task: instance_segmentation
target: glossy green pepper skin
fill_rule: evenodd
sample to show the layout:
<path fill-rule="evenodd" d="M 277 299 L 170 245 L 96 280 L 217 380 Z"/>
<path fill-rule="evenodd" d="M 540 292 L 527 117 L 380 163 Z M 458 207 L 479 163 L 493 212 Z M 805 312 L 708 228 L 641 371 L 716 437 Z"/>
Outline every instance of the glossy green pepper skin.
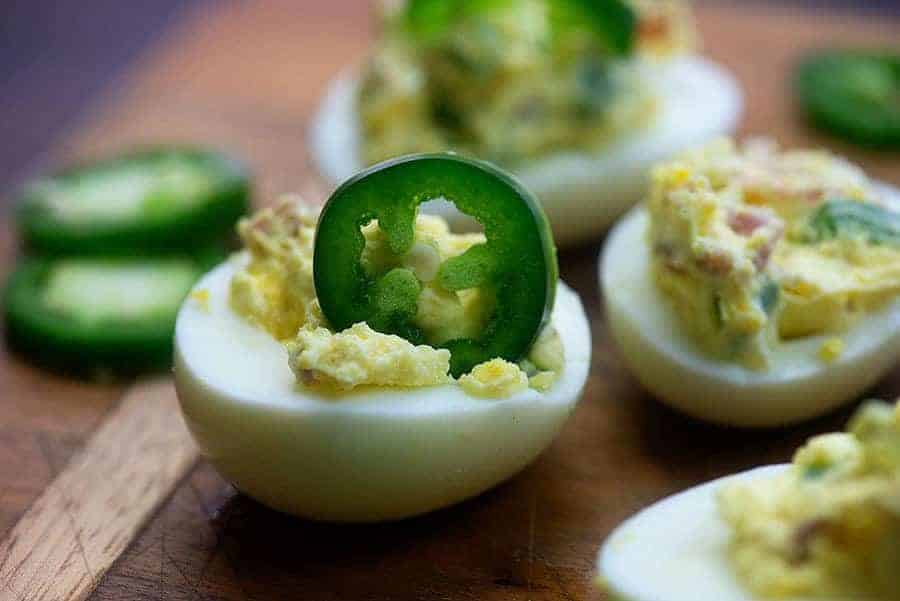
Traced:
<path fill-rule="evenodd" d="M 215 243 L 231 235 L 236 221 L 249 210 L 250 179 L 246 167 L 231 157 L 205 149 L 185 147 L 159 147 L 139 150 L 117 157 L 74 166 L 26 185 L 19 199 L 16 218 L 24 243 L 31 250 L 50 255 L 92 255 L 96 256 L 131 255 L 139 248 L 142 252 L 190 252 L 197 247 Z M 184 198 L 186 193 L 176 187 L 161 196 L 143 198 L 143 207 L 134 214 L 73 222 L 59 217 L 48 205 L 47 187 L 76 189 L 92 178 L 116 176 L 124 171 L 152 173 L 155 166 L 163 162 L 184 164 L 204 175 L 208 182 L 193 198 Z"/>
<path fill-rule="evenodd" d="M 900 54 L 888 51 L 879 52 L 831 50 L 810 54 L 798 64 L 795 74 L 795 92 L 801 107 L 814 125 L 860 145 L 878 148 L 893 149 L 900 148 Z"/>
<path fill-rule="evenodd" d="M 520 360 L 528 351 L 552 310 L 558 276 L 556 254 L 548 221 L 536 199 L 514 179 L 490 164 L 448 153 L 411 155 L 376 165 L 338 187 L 323 209 L 317 227 L 314 255 L 314 283 L 323 314 L 336 332 L 362 321 L 379 331 L 399 335 L 417 344 L 430 342 L 413 322 L 421 285 L 412 271 L 401 267 L 371 277 L 360 262 L 366 242 L 360 228 L 376 218 L 392 253 L 403 257 L 414 245 L 414 224 L 420 203 L 441 197 L 454 203 L 459 210 L 483 225 L 486 241 L 443 263 L 437 272 L 440 285 L 450 291 L 480 288 L 495 297 L 495 307 L 480 338 L 452 340 L 441 345 L 451 351 L 451 372 L 455 377 L 471 370 L 476 364 L 499 357 L 512 361 Z"/>
<path fill-rule="evenodd" d="M 126 375 L 148 370 L 162 370 L 171 368 L 174 328 L 180 298 L 168 299 L 172 310 L 104 319 L 88 319 L 76 308 L 61 310 L 48 306 L 45 296 L 47 282 L 58 261 L 93 263 L 156 265 L 182 264 L 192 271 L 194 280 L 227 256 L 223 248 L 208 248 L 190 255 L 175 255 L 159 257 L 67 258 L 27 257 L 21 260 L 9 277 L 0 296 L 5 328 L 5 337 L 12 348 L 29 356 L 41 365 L 77 375 L 89 375 L 97 373 Z"/>
<path fill-rule="evenodd" d="M 548 0 L 549 8 L 555 31 L 559 33 L 577 27 L 585 27 L 593 33 L 612 57 L 630 54 L 634 44 L 637 18 L 630 6 L 622 0 Z M 456 22 L 498 8 L 510 5 L 513 0 L 409 0 L 406 5 L 405 18 L 407 27 L 419 40 L 428 41 L 439 36 Z"/>

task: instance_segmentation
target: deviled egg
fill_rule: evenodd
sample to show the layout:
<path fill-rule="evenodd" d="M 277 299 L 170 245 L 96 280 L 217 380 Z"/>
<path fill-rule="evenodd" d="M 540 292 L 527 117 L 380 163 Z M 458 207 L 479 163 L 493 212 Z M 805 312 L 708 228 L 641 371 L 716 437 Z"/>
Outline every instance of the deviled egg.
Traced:
<path fill-rule="evenodd" d="M 502 2 L 451 3 L 440 0 L 409 0 L 385 16 L 383 36 L 365 67 L 342 72 L 329 87 L 313 120 L 310 143 L 312 156 L 322 174 L 333 183 L 341 182 L 369 164 L 406 153 L 449 149 L 492 161 L 513 171 L 541 199 L 559 243 L 580 241 L 604 229 L 645 193 L 648 171 L 653 164 L 734 129 L 742 105 L 738 86 L 725 69 L 693 54 L 696 36 L 689 7 L 679 0 L 605 0 L 601 2 L 561 2 L 557 0 L 506 0 Z M 471 223 L 445 203 L 432 207 L 457 227 L 467 227 Z"/>
<path fill-rule="evenodd" d="M 786 424 L 821 414 L 855 397 L 883 376 L 900 358 L 900 191 L 870 181 L 860 169 L 824 151 L 779 151 L 771 141 L 755 140 L 740 147 L 724 139 L 655 169 L 649 201 L 625 217 L 609 236 L 599 267 L 610 327 L 630 369 L 651 392 L 672 406 L 700 419 L 742 426 L 768 426 Z"/>
<path fill-rule="evenodd" d="M 319 217 L 292 201 L 262 212 L 238 225 L 246 249 L 204 277 L 181 309 L 176 328 L 176 385 L 186 421 L 205 455 L 240 490 L 275 509 L 320 521 L 371 521 L 398 519 L 434 510 L 474 496 L 523 469 L 553 440 L 577 401 L 587 377 L 590 358 L 589 328 L 579 297 L 557 279 L 556 255 L 547 221 L 535 200 L 519 184 L 486 164 L 449 155 L 419 155 L 379 165 L 344 184 L 332 195 Z M 484 224 L 484 234 L 454 234 L 440 217 L 418 214 L 418 203 L 441 195 Z"/>
<path fill-rule="evenodd" d="M 758 601 L 764 599 L 814 600 L 827 599 L 887 601 L 900 598 L 900 576 L 896 568 L 900 559 L 900 407 L 874 401 L 860 408 L 846 432 L 816 436 L 797 452 L 792 464 L 764 467 L 702 485 L 664 500 L 640 512 L 616 529 L 603 545 L 598 557 L 599 583 L 618 601 Z"/>

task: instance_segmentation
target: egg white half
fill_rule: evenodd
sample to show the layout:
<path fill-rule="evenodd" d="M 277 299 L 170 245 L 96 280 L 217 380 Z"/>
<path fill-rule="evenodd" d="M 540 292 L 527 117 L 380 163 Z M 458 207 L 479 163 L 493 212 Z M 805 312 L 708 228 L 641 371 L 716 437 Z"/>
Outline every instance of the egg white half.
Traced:
<path fill-rule="evenodd" d="M 633 601 L 754 601 L 754 597 L 736 581 L 727 554 L 730 533 L 727 524 L 719 517 L 716 496 L 722 487 L 734 482 L 773 478 L 788 469 L 789 465 L 775 465 L 755 469 L 704 484 L 667 498 L 641 511 L 619 526 L 603 544 L 597 558 L 597 572 L 616 600 Z"/>
<path fill-rule="evenodd" d="M 375 388 L 331 398 L 297 387 L 284 347 L 262 330 L 250 325 L 228 307 L 228 289 L 233 272 L 246 257 L 238 255 L 206 275 L 194 288 L 210 292 L 207 306 L 189 298 L 181 309 L 176 326 L 175 381 L 185 419 L 201 449 L 218 470 L 241 491 L 277 510 L 317 520 L 363 522 L 398 519 L 431 511 L 476 495 L 520 471 L 551 443 L 578 400 L 587 377 L 591 351 L 589 325 L 577 293 L 560 283 L 552 318 L 565 348 L 565 369 L 559 380 L 545 394 L 529 389 L 502 400 L 473 398 L 456 385 L 415 388 Z"/>
<path fill-rule="evenodd" d="M 582 241 L 605 229 L 629 207 L 639 200 L 645 191 L 648 172 L 652 165 L 711 139 L 733 132 L 742 109 L 741 91 L 735 80 L 724 68 L 700 57 L 689 57 L 664 65 L 647 66 L 646 78 L 657 88 L 661 111 L 651 126 L 593 153 L 577 152 L 559 153 L 528 163 L 513 171 L 541 202 L 551 222 L 557 245 Z M 360 157 L 360 127 L 356 106 L 359 81 L 356 71 L 345 71 L 329 85 L 311 125 L 309 143 L 313 158 L 320 172 L 335 186 L 358 173 L 364 166 Z M 429 208 L 447 218 L 455 229 L 470 227 L 472 222 L 445 202 Z"/>
<path fill-rule="evenodd" d="M 853 399 L 885 375 L 900 359 L 900 298 L 868 317 L 843 334 L 844 351 L 837 360 L 827 364 L 818 359 L 818 350 L 829 336 L 814 336 L 786 342 L 779 346 L 767 371 L 757 371 L 703 355 L 682 328 L 676 312 L 653 279 L 650 267 L 650 251 L 645 240 L 650 217 L 643 207 L 637 207 L 620 222 L 609 235 L 600 263 L 600 276 L 610 328 L 628 366 L 641 383 L 663 402 L 694 417 L 724 424 L 751 427 L 763 427 L 789 424 L 823 414 Z M 884 194 L 900 202 L 900 190 L 883 185 Z"/>

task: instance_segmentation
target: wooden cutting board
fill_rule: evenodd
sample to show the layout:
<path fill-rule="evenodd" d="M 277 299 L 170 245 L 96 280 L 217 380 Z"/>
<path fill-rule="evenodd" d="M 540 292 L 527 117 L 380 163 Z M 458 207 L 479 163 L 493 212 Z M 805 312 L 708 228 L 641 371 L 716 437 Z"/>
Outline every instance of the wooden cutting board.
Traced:
<path fill-rule="evenodd" d="M 605 327 L 595 274 L 600 242 L 560 254 L 562 276 L 580 292 L 592 319 L 594 346 L 592 370 L 581 404 L 552 448 L 519 476 L 470 502 L 421 518 L 377 526 L 335 526 L 309 523 L 275 513 L 234 492 L 197 454 L 177 414 L 173 391 L 166 377 L 132 383 L 81 383 L 44 372 L 7 353 L 0 355 L 0 600 L 46 599 L 163 600 L 600 599 L 591 586 L 595 550 L 614 525 L 645 504 L 703 480 L 764 463 L 783 461 L 810 434 L 842 427 L 850 409 L 796 428 L 764 432 L 734 431 L 702 425 L 668 411 L 646 395 L 624 369 Z M 261 205 L 282 191 L 297 191 L 320 201 L 325 190 L 312 171 L 305 147 L 306 123 L 325 84 L 338 69 L 363 58 L 372 36 L 370 11 L 363 0 L 246 0 L 228 3 L 207 3 L 173 28 L 120 79 L 53 154 L 52 164 L 114 152 L 137 143 L 190 141 L 221 146 L 247 158 L 257 172 L 257 200 Z M 741 134 L 773 134 L 789 145 L 828 145 L 862 163 L 874 176 L 900 185 L 900 156 L 860 152 L 810 132 L 794 115 L 786 84 L 786 72 L 801 50 L 827 44 L 897 45 L 900 22 L 841 15 L 799 14 L 774 5 L 701 4 L 698 11 L 707 54 L 734 70 L 745 86 L 747 104 Z M 896 370 L 870 393 L 887 399 L 900 395 L 900 370 Z M 8 223 L 0 233 L 0 256 L 6 269 L 14 258 L 14 242 Z"/>

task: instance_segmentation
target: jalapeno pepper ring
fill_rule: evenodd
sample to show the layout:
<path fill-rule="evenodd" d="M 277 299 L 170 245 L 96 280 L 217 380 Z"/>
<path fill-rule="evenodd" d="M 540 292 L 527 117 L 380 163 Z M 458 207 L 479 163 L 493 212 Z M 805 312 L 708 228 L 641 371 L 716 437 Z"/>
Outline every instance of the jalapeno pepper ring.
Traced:
<path fill-rule="evenodd" d="M 47 365 L 74 373 L 100 368 L 129 373 L 145 369 L 164 369 L 170 366 L 174 326 L 178 308 L 193 282 L 224 256 L 223 250 L 210 247 L 193 256 L 177 255 L 156 257 L 72 258 L 24 258 L 10 276 L 1 295 L 6 337 L 11 345 Z"/>
<path fill-rule="evenodd" d="M 232 232 L 235 223 L 249 208 L 249 174 L 244 166 L 228 156 L 201 148 L 179 147 L 160 147 L 140 150 L 117 157 L 71 167 L 50 176 L 40 178 L 26 186 L 20 199 L 16 216 L 23 239 L 29 248 L 44 254 L 63 255 L 129 255 L 137 248 L 154 252 L 191 251 L 199 246 L 211 244 Z"/>
<path fill-rule="evenodd" d="M 482 362 L 499 357 L 515 362 L 525 355 L 552 311 L 558 273 L 556 256 L 549 224 L 537 200 L 517 181 L 490 164 L 445 153 L 406 156 L 374 166 L 341 185 L 328 200 L 318 222 L 314 252 L 314 283 L 323 314 L 337 332 L 364 321 L 377 331 L 401 336 L 416 344 L 429 343 L 427 335 L 413 323 L 421 286 L 413 270 L 397 267 L 375 276 L 366 272 L 361 261 L 366 242 L 360 228 L 377 219 L 391 253 L 401 257 L 410 251 L 414 243 L 414 225 L 420 203 L 442 197 L 483 225 L 486 242 L 474 245 L 462 254 L 444 261 L 437 274 L 439 285 L 450 292 L 476 288 L 489 293 L 496 303 L 479 338 L 460 338 L 438 345 L 451 351 L 451 373 L 457 377 Z"/>

